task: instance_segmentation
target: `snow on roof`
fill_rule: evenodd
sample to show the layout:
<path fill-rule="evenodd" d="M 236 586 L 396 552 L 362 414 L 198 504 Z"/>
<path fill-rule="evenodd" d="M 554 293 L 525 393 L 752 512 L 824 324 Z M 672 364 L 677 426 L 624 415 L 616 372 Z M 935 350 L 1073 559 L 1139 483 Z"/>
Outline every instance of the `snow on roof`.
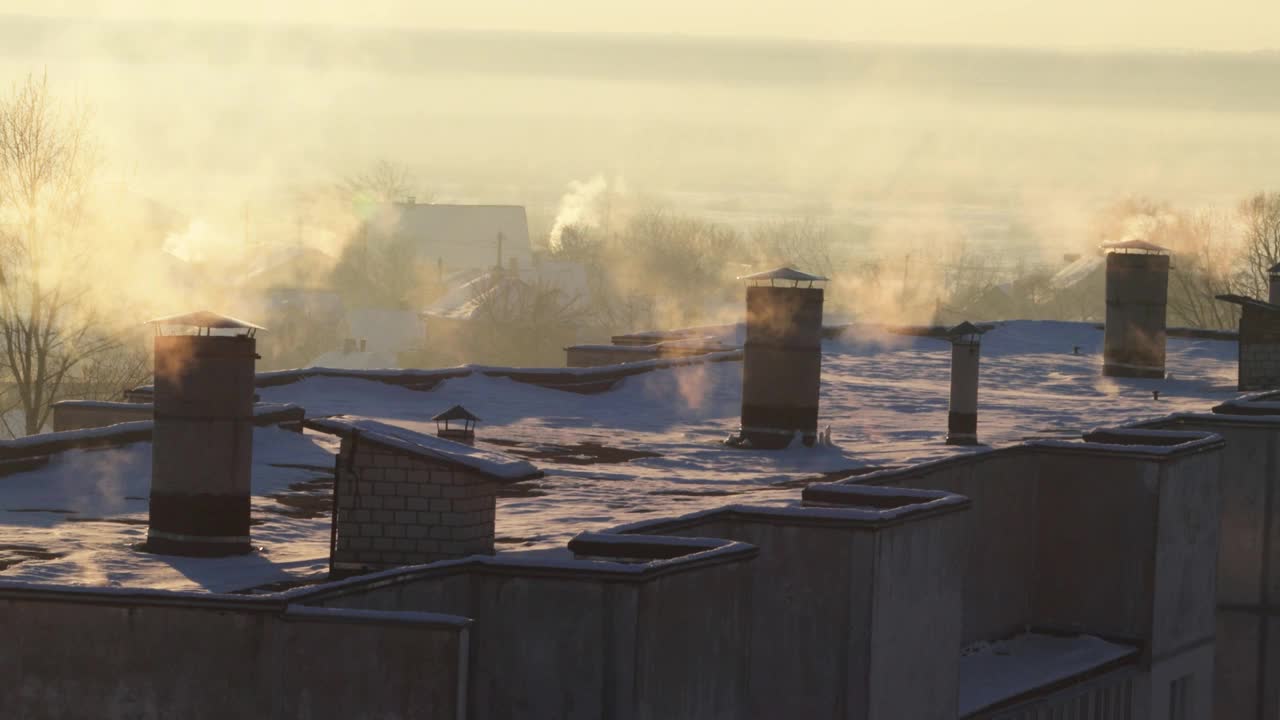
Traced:
<path fill-rule="evenodd" d="M 1135 658 L 1139 652 L 1137 648 L 1110 642 L 1088 635 L 1063 636 L 1029 633 L 994 643 L 979 643 L 964 650 L 960 662 L 959 715 L 963 717 L 1035 690 L 1114 664 L 1119 664 Z"/>
<path fill-rule="evenodd" d="M 146 324 L 165 326 L 189 326 L 205 328 L 230 329 L 242 329 L 265 330 L 262 326 L 250 322 L 208 311 L 196 311 L 188 313 L 168 316 L 149 320 Z"/>
<path fill-rule="evenodd" d="M 486 450 L 367 418 L 355 416 L 336 416 L 307 420 L 307 427 L 344 436 L 353 434 L 422 457 L 463 466 L 500 480 L 511 482 L 539 477 L 542 473 L 529 462 L 500 452 Z"/>
<path fill-rule="evenodd" d="M 452 289 L 425 310 L 423 315 L 456 320 L 470 320 L 489 303 L 494 302 L 510 292 L 517 292 L 528 285 L 518 277 L 502 271 L 490 271 L 481 274 Z"/>
<path fill-rule="evenodd" d="M 461 320 L 471 319 L 487 303 L 496 301 L 507 293 L 518 292 L 536 286 L 554 288 L 567 298 L 584 297 L 589 293 L 585 267 L 578 263 L 543 261 L 534 266 L 521 266 L 515 274 L 508 269 L 455 274 L 457 281 L 439 298 L 424 311 L 421 315 Z"/>
<path fill-rule="evenodd" d="M 816 282 L 829 280 L 825 277 L 810 274 L 785 266 L 770 270 L 737 277 L 738 280 L 757 281 L 768 280 L 772 281 L 777 280 L 804 282 Z"/>
<path fill-rule="evenodd" d="M 1093 273 L 1104 265 L 1104 257 L 1099 255 L 1087 255 L 1079 258 L 1065 266 L 1051 277 L 1049 281 L 1050 287 L 1057 290 L 1064 290 L 1074 287 L 1084 281 Z"/>
<path fill-rule="evenodd" d="M 97 588 L 141 588 L 208 592 L 230 592 L 285 580 L 320 577 L 327 573 L 329 520 L 326 514 L 306 511 L 306 505 L 288 504 L 291 498 L 314 502 L 321 509 L 329 506 L 315 492 L 302 489 L 331 481 L 336 440 L 324 434 L 295 432 L 275 427 L 256 427 L 253 431 L 253 461 L 251 481 L 254 544 L 268 549 L 270 553 L 222 558 L 182 558 L 138 552 L 133 545 L 146 539 L 151 471 L 152 445 L 148 439 L 116 447 L 62 451 L 48 456 L 46 463 L 6 475 L 0 485 L 0 566 L 19 561 L 0 572 L 0 578 L 46 584 L 91 586 Z M 75 433 L 119 433 L 122 425 Z M 150 421 L 127 425 L 151 427 Z"/>
<path fill-rule="evenodd" d="M 575 533 L 604 529 L 645 517 L 674 516 L 737 503 L 813 513 L 794 507 L 803 485 L 874 467 L 896 467 L 975 451 L 943 443 L 947 421 L 949 348 L 935 338 L 890 335 L 875 326 L 861 325 L 823 343 L 820 428 L 830 424 L 835 447 L 796 448 L 775 452 L 726 449 L 720 441 L 740 423 L 742 363 L 645 360 L 655 371 L 632 374 L 601 394 L 579 395 L 489 375 L 485 371 L 592 378 L 613 368 L 388 370 L 359 373 L 310 370 L 259 374 L 263 401 L 297 403 L 313 415 L 363 416 L 435 445 L 433 412 L 459 403 L 484 418 L 488 429 L 475 448 L 449 443 L 449 447 L 470 453 L 499 449 L 504 462 L 523 462 L 511 456 L 533 457 L 548 479 L 516 485 L 497 499 L 496 531 L 501 551 L 561 549 Z M 24 560 L 0 575 L 25 581 L 231 591 L 282 580 L 322 576 L 327 570 L 330 530 L 328 485 L 290 486 L 330 480 L 338 441 L 331 434 L 258 427 L 254 430 L 253 479 L 254 544 L 269 548 L 271 564 L 258 555 L 229 559 L 191 559 L 176 567 L 131 550 L 128 544 L 145 538 L 151 447 L 146 440 L 114 449 L 57 452 L 43 468 L 11 472 L 0 484 L 0 564 L 8 543 L 68 553 L 64 558 Z M 1167 362 L 1174 377 L 1159 379 L 1103 378 L 1098 371 L 1104 333 L 1090 323 L 1008 321 L 984 334 L 981 439 L 996 448 L 1033 438 L 1076 437 L 1103 417 L 1117 424 L 1180 412 L 1204 412 L 1235 395 L 1237 344 L 1201 338 L 1169 337 Z M 309 516 L 295 515 L 276 495 L 308 501 L 318 508 Z M 438 381 L 429 392 L 384 381 L 406 378 Z"/>
<path fill-rule="evenodd" d="M 1156 254 L 1168 254 L 1170 250 L 1161 246 L 1142 240 L 1135 239 L 1129 240 L 1101 243 L 1100 247 L 1105 250 L 1110 251 L 1133 252 L 1140 252 Z"/>

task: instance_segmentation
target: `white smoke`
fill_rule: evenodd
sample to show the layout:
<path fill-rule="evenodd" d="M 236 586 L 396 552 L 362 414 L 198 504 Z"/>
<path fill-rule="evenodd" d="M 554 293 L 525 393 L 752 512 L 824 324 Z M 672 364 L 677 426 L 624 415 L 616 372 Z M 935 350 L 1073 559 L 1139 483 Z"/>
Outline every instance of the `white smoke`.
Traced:
<path fill-rule="evenodd" d="M 240 239 L 230 237 L 220 232 L 203 219 L 197 219 L 190 222 L 187 228 L 181 232 L 170 233 L 163 242 L 163 250 L 186 262 L 204 262 L 218 257 L 232 250 L 238 253 L 242 251 Z"/>
<path fill-rule="evenodd" d="M 615 177 L 611 182 L 600 173 L 588 180 L 582 181 L 571 181 L 567 192 L 560 199 L 555 220 L 549 238 L 549 245 L 552 250 L 560 249 L 563 231 L 569 227 L 578 227 L 607 230 L 614 220 L 615 202 L 618 196 L 625 194 L 625 184 L 622 179 Z"/>
<path fill-rule="evenodd" d="M 1154 214 L 1132 215 L 1124 220 L 1122 228 L 1122 237 L 1118 239 L 1122 242 L 1137 240 L 1144 241 L 1152 241 L 1153 237 L 1157 235 L 1162 228 L 1176 223 L 1177 219 L 1175 215 L 1167 211 L 1162 211 Z"/>

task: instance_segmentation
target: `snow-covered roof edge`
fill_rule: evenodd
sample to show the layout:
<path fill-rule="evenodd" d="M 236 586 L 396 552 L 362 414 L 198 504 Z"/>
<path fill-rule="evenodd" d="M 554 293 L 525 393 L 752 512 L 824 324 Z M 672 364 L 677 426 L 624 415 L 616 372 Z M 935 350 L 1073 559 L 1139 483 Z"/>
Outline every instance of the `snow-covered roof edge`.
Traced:
<path fill-rule="evenodd" d="M 208 311 L 197 311 L 147 320 L 146 324 L 174 326 L 178 325 L 222 329 L 239 329 L 266 330 L 262 326 L 240 319 Z"/>
<path fill-rule="evenodd" d="M 478 448 L 443 438 L 395 426 L 365 417 L 340 415 L 306 420 L 306 426 L 319 431 L 342 436 L 355 436 L 420 457 L 464 467 L 497 480 L 512 482 L 540 477 L 543 473 L 530 462 L 504 453 Z"/>

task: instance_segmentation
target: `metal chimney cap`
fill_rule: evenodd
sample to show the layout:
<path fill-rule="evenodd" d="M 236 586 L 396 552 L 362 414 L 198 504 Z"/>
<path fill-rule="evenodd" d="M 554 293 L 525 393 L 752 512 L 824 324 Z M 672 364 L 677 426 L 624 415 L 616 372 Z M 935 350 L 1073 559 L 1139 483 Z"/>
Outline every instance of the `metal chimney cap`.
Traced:
<path fill-rule="evenodd" d="M 770 270 L 748 275 L 740 276 L 735 279 L 745 281 L 788 281 L 797 283 L 802 282 L 826 282 L 828 278 L 799 271 L 793 268 L 784 266 Z"/>
<path fill-rule="evenodd" d="M 946 334 L 949 336 L 981 334 L 985 333 L 986 329 L 976 326 L 968 321 L 964 321 L 959 324 L 949 329 Z"/>
<path fill-rule="evenodd" d="M 208 311 L 197 311 L 193 312 L 157 318 L 147 321 L 146 324 L 161 326 L 188 326 L 201 328 L 228 329 L 265 330 L 262 326 L 232 317 L 222 315 Z"/>
<path fill-rule="evenodd" d="M 438 422 L 442 421 L 461 420 L 477 422 L 482 420 L 459 404 L 454 406 L 434 416 L 431 419 Z"/>
<path fill-rule="evenodd" d="M 1126 253 L 1151 254 L 1170 254 L 1171 250 L 1146 241 L 1136 240 L 1130 240 L 1104 243 L 1100 245 L 1101 249 L 1108 251 Z"/>
<path fill-rule="evenodd" d="M 980 340 L 980 336 L 987 331 L 986 329 L 974 325 L 968 321 L 964 321 L 948 330 L 944 336 L 953 343 L 962 344 L 975 344 Z"/>
<path fill-rule="evenodd" d="M 1267 272 L 1273 275 L 1280 275 L 1280 263 L 1277 263 L 1269 268 Z"/>

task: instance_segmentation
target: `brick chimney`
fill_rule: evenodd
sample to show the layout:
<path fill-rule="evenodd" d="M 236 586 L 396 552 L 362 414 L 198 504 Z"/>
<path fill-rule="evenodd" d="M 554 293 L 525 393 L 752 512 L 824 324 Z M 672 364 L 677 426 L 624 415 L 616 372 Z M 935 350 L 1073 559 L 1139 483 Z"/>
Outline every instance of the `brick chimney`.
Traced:
<path fill-rule="evenodd" d="M 250 486 L 253 442 L 253 412 L 257 325 L 208 312 L 198 312 L 149 321 L 156 329 L 155 344 L 153 460 L 147 550 L 164 554 L 202 556 L 232 555 L 250 552 Z"/>
<path fill-rule="evenodd" d="M 741 417 L 741 427 L 738 435 L 730 438 L 729 445 L 777 450 L 786 447 L 798 431 L 806 445 L 812 445 L 817 437 L 821 363 L 822 322 L 824 290 L 816 285 L 827 279 L 785 267 L 739 278 L 746 281 L 746 335 L 744 354 Z"/>
<path fill-rule="evenodd" d="M 1107 376 L 1161 378 L 1165 375 L 1167 289 L 1170 260 L 1167 249 L 1142 241 L 1134 240 L 1103 245 L 1108 252 L 1106 266 L 1106 314 L 1103 374 Z"/>

